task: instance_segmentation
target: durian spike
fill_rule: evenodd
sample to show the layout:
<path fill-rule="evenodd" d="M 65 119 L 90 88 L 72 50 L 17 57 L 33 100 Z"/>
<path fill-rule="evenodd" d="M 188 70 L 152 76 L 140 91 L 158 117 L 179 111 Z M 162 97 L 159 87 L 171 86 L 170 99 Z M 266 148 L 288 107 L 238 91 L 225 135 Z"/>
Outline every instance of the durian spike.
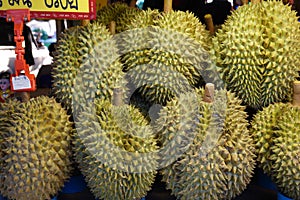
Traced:
<path fill-rule="evenodd" d="M 300 107 L 300 81 L 294 81 L 293 86 L 293 103 L 291 103 L 295 106 Z"/>
<path fill-rule="evenodd" d="M 122 88 L 121 88 L 117 87 L 119 88 L 114 88 L 113 95 L 112 104 L 115 106 L 119 106 L 123 105 L 123 92 Z"/>
<path fill-rule="evenodd" d="M 205 90 L 204 94 L 203 101 L 208 103 L 212 103 L 214 100 L 215 85 L 212 83 L 207 83 L 205 86 Z"/>
<path fill-rule="evenodd" d="M 135 8 L 136 4 L 137 1 L 135 0 L 131 0 L 129 6 L 129 7 L 134 8 Z"/>
<path fill-rule="evenodd" d="M 81 23 L 82 26 L 85 26 L 89 24 L 90 22 L 90 20 L 82 20 Z"/>
<path fill-rule="evenodd" d="M 115 35 L 116 31 L 116 22 L 115 21 L 111 21 L 109 26 L 109 30 L 112 35 Z"/>
<path fill-rule="evenodd" d="M 253 4 L 256 4 L 262 2 L 259 0 L 251 0 L 252 5 Z"/>
<path fill-rule="evenodd" d="M 215 31 L 214 29 L 214 25 L 213 21 L 212 16 L 211 14 L 207 14 L 203 17 L 205 18 L 206 25 L 211 35 L 213 35 Z"/>
<path fill-rule="evenodd" d="M 172 0 L 164 0 L 164 12 L 168 12 L 172 11 Z"/>

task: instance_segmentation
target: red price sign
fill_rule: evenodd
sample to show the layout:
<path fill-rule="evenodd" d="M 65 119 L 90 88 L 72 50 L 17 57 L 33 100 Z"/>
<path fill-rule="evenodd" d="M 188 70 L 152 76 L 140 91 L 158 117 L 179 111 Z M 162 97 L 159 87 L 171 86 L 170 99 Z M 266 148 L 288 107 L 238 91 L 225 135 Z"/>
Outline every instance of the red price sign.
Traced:
<path fill-rule="evenodd" d="M 78 20 L 89 19 L 96 19 L 96 11 L 97 9 L 96 0 L 0 0 L 0 16 L 6 16 L 6 10 L 19 9 L 30 9 L 31 18 L 57 19 L 74 19 Z"/>

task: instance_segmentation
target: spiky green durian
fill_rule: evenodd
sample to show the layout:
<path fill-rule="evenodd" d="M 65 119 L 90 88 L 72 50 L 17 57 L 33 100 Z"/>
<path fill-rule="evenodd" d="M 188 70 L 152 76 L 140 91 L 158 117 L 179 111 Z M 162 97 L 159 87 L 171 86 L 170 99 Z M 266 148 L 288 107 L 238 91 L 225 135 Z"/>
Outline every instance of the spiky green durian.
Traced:
<path fill-rule="evenodd" d="M 206 73 L 213 67 L 208 50 L 209 48 L 209 35 L 205 28 L 194 15 L 188 12 L 176 11 L 165 13 L 157 13 L 157 11 L 146 10 L 141 12 L 129 26 L 131 29 L 120 36 L 119 48 L 121 53 L 121 60 L 124 66 L 123 70 L 131 75 L 129 82 L 136 86 L 149 102 L 163 104 L 182 91 L 189 90 L 203 84 L 203 76 L 206 76 L 206 81 L 211 81 L 215 79 L 214 73 Z"/>
<path fill-rule="evenodd" d="M 99 10 L 97 12 L 96 22 L 98 22 L 103 24 L 107 26 L 109 26 L 109 25 L 111 21 L 115 21 L 116 23 L 116 33 L 119 33 L 124 31 L 128 29 L 126 25 L 130 24 L 131 20 L 136 17 L 136 15 L 141 11 L 138 9 L 129 7 L 128 5 L 124 3 L 116 2 L 117 3 L 110 4 L 103 7 Z"/>
<path fill-rule="evenodd" d="M 219 64 L 223 79 L 226 83 L 228 89 L 237 94 L 237 96 L 243 100 L 244 104 L 257 109 L 275 102 L 281 102 L 290 98 L 292 82 L 296 79 L 300 64 L 299 56 L 300 48 L 300 25 L 297 20 L 296 13 L 292 11 L 290 6 L 284 4 L 280 1 L 263 1 L 260 3 L 241 6 L 229 16 L 222 28 L 218 30 L 214 39 L 216 55 Z"/>
<path fill-rule="evenodd" d="M 114 46 L 114 42 L 111 35 L 108 30 L 104 25 L 97 23 L 91 23 L 86 26 L 75 28 L 76 32 L 71 30 L 64 33 L 57 46 L 57 56 L 54 57 L 54 63 L 56 66 L 53 71 L 54 82 L 53 87 L 55 95 L 64 105 L 69 110 L 73 112 L 73 114 L 77 114 L 83 108 L 81 104 L 86 102 L 92 98 L 98 97 L 109 98 L 109 94 L 112 94 L 110 85 L 114 84 L 114 80 L 118 78 L 122 69 L 121 65 L 117 60 L 117 50 Z M 67 63 L 69 58 L 73 59 L 75 62 Z"/>
<path fill-rule="evenodd" d="M 65 107 L 69 110 L 71 109 L 71 102 L 72 100 L 70 94 L 72 94 L 73 81 L 74 77 L 76 77 L 78 69 L 79 62 L 78 60 L 79 54 L 77 45 L 78 41 L 78 37 L 81 27 L 76 25 L 75 27 L 70 28 L 61 33 L 57 43 L 55 53 L 54 51 L 53 65 L 55 66 L 52 73 L 53 75 L 53 88 L 54 94 L 59 100 L 63 105 Z"/>
<path fill-rule="evenodd" d="M 11 126 L 13 126 L 12 116 L 13 116 L 17 107 L 19 103 L 20 102 L 14 99 L 8 99 L 6 103 L 1 103 L 0 106 L 0 123 L 1 131 L 2 133 L 7 132 Z M 1 134 L 0 137 L 0 157 L 1 159 L 4 155 L 3 149 L 5 149 L 4 143 L 5 139 L 4 135 Z M 4 160 L 1 160 L 0 163 L 0 169 L 2 169 L 2 165 L 6 163 L 2 161 Z"/>
<path fill-rule="evenodd" d="M 251 124 L 252 126 L 251 131 L 255 140 L 258 165 L 269 175 L 279 188 L 279 191 L 283 193 L 287 196 L 296 200 L 300 200 L 300 111 L 298 107 L 294 107 L 290 104 L 276 103 L 265 108 L 256 114 Z"/>
<path fill-rule="evenodd" d="M 195 93 L 189 93 L 172 100 L 160 113 L 160 117 L 157 122 L 157 127 L 165 127 L 160 130 L 160 135 L 162 146 L 162 163 L 168 164 L 176 158 L 176 161 L 162 169 L 163 179 L 166 183 L 168 189 L 171 189 L 173 194 L 180 199 L 231 199 L 242 193 L 250 181 L 255 164 L 255 149 L 253 140 L 247 128 L 248 124 L 246 117 L 245 107 L 241 106 L 241 100 L 237 99 L 232 93 L 221 90 L 216 92 L 214 103 L 207 103 L 202 100 L 204 93 L 200 89 Z"/>
<path fill-rule="evenodd" d="M 78 119 L 76 139 L 74 142 L 75 150 L 75 157 L 83 174 L 86 178 L 87 183 L 94 195 L 98 198 L 102 199 L 127 200 L 138 199 L 144 197 L 154 181 L 156 173 L 157 161 L 156 154 L 157 148 L 156 140 L 148 123 L 149 123 L 137 109 L 129 105 L 113 106 L 109 100 L 96 100 L 94 109 L 82 113 Z"/>
<path fill-rule="evenodd" d="M 58 193 L 63 186 L 65 181 L 69 178 L 71 169 L 71 143 L 72 125 L 69 121 L 69 117 L 59 103 L 52 98 L 40 96 L 24 103 L 16 103 L 14 109 L 13 114 L 8 111 L 6 111 L 10 120 L 9 123 L 1 118 L 1 123 L 7 123 L 4 130 L 1 128 L 0 132 L 2 137 L 1 142 L 2 150 L 0 176 L 1 176 L 0 189 L 2 195 L 11 199 L 26 200 L 30 199 L 34 200 L 49 199 Z"/>
<path fill-rule="evenodd" d="M 129 26 L 128 26 L 134 19 L 141 10 L 134 8 L 127 7 L 129 8 L 125 10 L 121 13 L 119 15 L 116 19 L 116 33 L 120 33 L 129 29 L 131 27 Z"/>

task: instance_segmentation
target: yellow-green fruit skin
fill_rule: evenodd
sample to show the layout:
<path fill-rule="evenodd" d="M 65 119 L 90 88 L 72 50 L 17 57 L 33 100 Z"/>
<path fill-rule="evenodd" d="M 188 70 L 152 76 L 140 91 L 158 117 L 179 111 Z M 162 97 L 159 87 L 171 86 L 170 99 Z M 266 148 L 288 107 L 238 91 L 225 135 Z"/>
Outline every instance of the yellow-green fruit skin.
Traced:
<path fill-rule="evenodd" d="M 287 5 L 283 5 L 282 1 L 274 1 L 262 1 L 261 3 L 242 6 L 235 10 L 222 27 L 217 32 L 213 40 L 215 53 L 218 65 L 224 81 L 228 89 L 235 93 L 242 100 L 244 104 L 255 109 L 259 109 L 272 103 L 285 101 L 291 98 L 292 90 L 292 83 L 298 75 L 300 63 L 299 55 L 300 49 L 300 25 L 294 11 L 291 11 L 291 7 Z"/>
<path fill-rule="evenodd" d="M 237 99 L 233 93 L 220 90 L 216 92 L 214 103 L 207 103 L 202 100 L 204 94 L 202 90 L 198 90 L 196 95 L 195 102 L 190 100 L 193 94 L 189 94 L 183 99 L 175 99 L 168 104 L 160 113 L 159 121 L 164 123 L 166 128 L 160 133 L 160 139 L 163 149 L 170 145 L 174 150 L 168 149 L 170 155 L 163 160 L 171 159 L 179 153 L 183 152 L 174 163 L 162 169 L 163 179 L 167 186 L 178 199 L 232 199 L 243 192 L 250 182 L 255 165 L 255 148 L 253 140 L 248 131 L 248 123 L 246 119 L 247 115 L 245 111 L 245 107 L 241 105 L 241 100 Z M 186 128 L 186 131 L 182 130 Z"/>
<path fill-rule="evenodd" d="M 6 111 L 6 119 L 9 119 L 9 122 L 3 118 L 3 109 L 1 112 L 1 124 L 5 123 L 5 128 L 0 130 L 1 134 L 1 144 L 2 150 L 0 175 L 1 177 L 0 190 L 2 195 L 10 199 L 23 200 L 33 200 L 50 199 L 58 193 L 64 185 L 65 181 L 69 178 L 71 170 L 71 136 L 73 132 L 72 124 L 69 120 L 69 117 L 64 109 L 52 98 L 40 96 L 24 103 L 14 102 L 14 112 Z"/>
<path fill-rule="evenodd" d="M 128 26 L 140 11 L 139 9 L 129 7 L 127 4 L 123 3 L 116 2 L 105 6 L 103 7 L 99 10 L 97 12 L 96 22 L 101 23 L 107 26 L 108 27 L 113 20 L 116 24 L 116 28 L 115 31 L 116 33 L 120 33 L 127 30 L 129 28 Z"/>
<path fill-rule="evenodd" d="M 56 53 L 54 59 L 53 80 L 53 88 L 54 94 L 58 101 L 76 118 L 79 113 L 83 110 L 87 103 L 95 98 L 110 98 L 112 94 L 112 89 L 115 85 L 117 81 L 122 79 L 122 67 L 118 59 L 117 50 L 112 36 L 107 28 L 102 24 L 96 22 L 94 23 L 90 23 L 86 26 L 73 27 L 62 34 L 58 42 Z"/>
<path fill-rule="evenodd" d="M 190 91 L 194 88 L 203 85 L 203 78 L 205 75 L 206 81 L 212 81 L 215 79 L 214 72 L 214 65 L 211 61 L 209 51 L 211 43 L 209 33 L 197 18 L 191 12 L 176 11 L 172 11 L 168 13 L 160 13 L 156 10 L 146 10 L 139 13 L 135 19 L 128 25 L 129 29 L 125 32 L 126 34 L 118 44 L 118 47 L 125 53 L 120 55 L 123 66 L 123 71 L 129 74 L 130 81 L 149 102 L 164 105 L 173 97 L 185 91 Z"/>
<path fill-rule="evenodd" d="M 300 109 L 289 104 L 278 103 L 276 104 L 272 104 L 256 114 L 251 124 L 252 126 L 251 131 L 255 140 L 258 165 L 269 175 L 276 184 L 280 192 L 287 196 L 296 200 L 300 200 L 300 125 Z"/>
<path fill-rule="evenodd" d="M 157 161 L 156 154 L 158 147 L 156 143 L 157 142 L 148 123 L 149 123 L 137 109 L 128 105 L 120 106 L 113 106 L 109 100 L 95 100 L 95 110 L 83 111 L 78 119 L 77 131 L 75 135 L 74 148 L 75 158 L 83 175 L 84 175 L 88 185 L 95 196 L 100 199 L 111 200 L 126 200 L 139 199 L 145 196 L 150 189 L 154 181 L 156 174 Z"/>

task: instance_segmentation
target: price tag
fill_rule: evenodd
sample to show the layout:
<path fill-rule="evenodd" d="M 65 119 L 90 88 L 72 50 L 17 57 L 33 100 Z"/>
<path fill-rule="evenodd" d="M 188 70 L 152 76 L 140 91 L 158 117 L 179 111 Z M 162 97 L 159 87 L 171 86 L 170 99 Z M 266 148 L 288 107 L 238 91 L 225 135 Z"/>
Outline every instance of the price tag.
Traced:
<path fill-rule="evenodd" d="M 12 85 L 14 89 L 14 90 L 18 90 L 31 89 L 31 83 L 30 79 L 26 76 L 24 75 L 20 75 L 22 76 L 12 77 Z"/>

